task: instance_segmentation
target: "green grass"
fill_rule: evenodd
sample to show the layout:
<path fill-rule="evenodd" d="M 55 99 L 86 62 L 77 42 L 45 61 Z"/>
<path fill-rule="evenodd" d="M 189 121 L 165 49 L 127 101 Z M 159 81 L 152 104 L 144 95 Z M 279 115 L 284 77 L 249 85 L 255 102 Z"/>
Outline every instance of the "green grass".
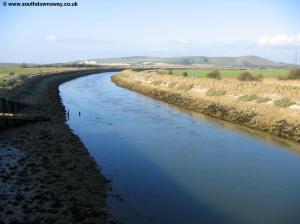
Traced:
<path fill-rule="evenodd" d="M 250 69 L 246 70 L 238 69 L 219 69 L 220 75 L 221 73 L 221 78 L 235 78 L 239 77 L 240 73 L 247 71 L 249 71 L 253 76 L 257 76 L 262 75 L 264 79 L 265 78 L 278 78 L 279 76 L 286 77 L 288 76 L 289 70 L 287 69 Z M 206 77 L 208 73 L 212 72 L 216 69 L 214 68 L 194 68 L 190 69 L 171 69 L 173 74 L 174 75 L 178 76 L 182 76 L 183 72 L 187 72 L 189 77 L 201 78 Z M 170 72 L 166 69 L 162 69 L 160 70 L 162 74 L 167 74 Z"/>
<path fill-rule="evenodd" d="M 39 75 L 43 75 L 55 72 L 58 72 L 70 70 L 75 70 L 72 68 L 65 68 L 61 67 L 59 68 L 55 67 L 43 68 L 31 68 L 11 67 L 0 67 L 0 88 L 6 88 L 14 86 L 18 84 L 31 77 L 33 77 Z"/>

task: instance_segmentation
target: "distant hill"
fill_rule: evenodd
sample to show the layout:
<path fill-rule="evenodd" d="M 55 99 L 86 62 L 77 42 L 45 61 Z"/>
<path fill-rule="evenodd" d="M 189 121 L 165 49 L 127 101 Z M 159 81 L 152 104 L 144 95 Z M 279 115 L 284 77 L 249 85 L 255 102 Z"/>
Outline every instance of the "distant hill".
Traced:
<path fill-rule="evenodd" d="M 213 57 L 197 56 L 175 57 L 155 57 L 135 56 L 133 57 L 110 58 L 83 60 L 67 63 L 38 64 L 28 63 L 29 64 L 21 63 L 0 63 L 0 67 L 21 67 L 48 66 L 52 66 L 56 67 L 63 66 L 84 65 L 88 65 L 92 66 L 96 65 L 113 66 L 122 66 L 151 67 L 215 67 L 238 68 L 273 68 L 290 67 L 294 67 L 295 65 L 277 62 L 259 57 L 255 56 L 228 57 Z"/>
<path fill-rule="evenodd" d="M 210 67 L 288 67 L 292 65 L 279 62 L 277 62 L 255 56 L 228 57 L 210 57 L 198 56 L 176 57 L 151 57 L 136 56 L 132 57 L 112 58 L 96 59 L 74 62 L 79 64 L 100 65 L 140 66 L 153 66 L 151 67 L 160 66 L 164 66 L 191 67 L 201 66 Z"/>

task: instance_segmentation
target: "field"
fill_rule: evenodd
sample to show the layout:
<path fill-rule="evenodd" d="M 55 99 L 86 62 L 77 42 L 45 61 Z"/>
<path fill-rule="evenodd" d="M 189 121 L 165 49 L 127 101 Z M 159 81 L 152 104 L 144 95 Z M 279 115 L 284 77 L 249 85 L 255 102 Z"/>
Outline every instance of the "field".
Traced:
<path fill-rule="evenodd" d="M 221 78 L 235 78 L 239 76 L 241 72 L 248 71 L 255 76 L 257 76 L 262 75 L 264 79 L 265 78 L 272 78 L 272 79 L 280 77 L 278 76 L 285 77 L 288 75 L 289 71 L 288 69 L 238 69 L 218 69 L 221 75 Z M 214 70 L 215 69 L 209 68 L 193 68 L 189 69 L 171 69 L 173 75 L 179 76 L 183 76 L 183 72 L 187 72 L 189 77 L 197 77 L 201 78 L 202 77 L 206 77 L 206 75 Z M 164 69 L 162 69 L 158 71 L 162 74 L 169 74 L 170 70 Z"/>
<path fill-rule="evenodd" d="M 75 68 L 71 68 L 59 67 L 58 68 L 54 67 L 32 68 L 11 67 L 0 67 L 0 88 L 9 88 L 18 84 L 29 78 L 40 75 L 44 75 L 56 72 L 69 71 L 74 70 L 76 69 Z M 76 70 L 78 70 L 78 68 L 77 67 Z"/>

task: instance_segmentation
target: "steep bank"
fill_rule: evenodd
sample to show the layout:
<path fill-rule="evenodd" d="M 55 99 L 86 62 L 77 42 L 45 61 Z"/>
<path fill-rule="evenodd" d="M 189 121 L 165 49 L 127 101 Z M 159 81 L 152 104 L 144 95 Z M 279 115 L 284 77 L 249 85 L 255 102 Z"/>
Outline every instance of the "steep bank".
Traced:
<path fill-rule="evenodd" d="M 299 111 L 288 108 L 280 108 L 268 103 L 259 103 L 242 101 L 230 96 L 222 96 L 222 94 L 215 96 L 209 96 L 205 93 L 209 90 L 202 88 L 193 88 L 193 86 L 189 80 L 184 78 L 169 78 L 172 76 L 160 76 L 156 74 L 149 74 L 127 71 L 117 75 L 113 76 L 112 79 L 117 85 L 123 87 L 139 92 L 143 94 L 193 111 L 200 112 L 204 114 L 224 120 L 243 125 L 251 128 L 260 130 L 271 133 L 280 137 L 300 142 L 300 120 Z M 231 83 L 225 80 L 222 84 L 229 83 Z M 211 86 L 216 84 L 209 83 L 210 87 Z M 288 92 L 283 94 L 290 94 Z M 291 93 L 294 94 L 295 90 Z"/>
<path fill-rule="evenodd" d="M 1 132 L 0 137 L 0 167 L 1 183 L 0 196 L 0 223 L 109 223 L 106 208 L 106 197 L 107 181 L 102 175 L 97 165 L 77 136 L 73 134 L 65 122 L 65 111 L 60 99 L 58 87 L 63 82 L 83 76 L 104 71 L 105 70 L 93 70 L 89 71 L 69 72 L 49 75 L 31 80 L 20 87 L 5 94 L 8 98 L 31 104 L 24 112 L 50 117 L 51 121 L 31 124 Z"/>

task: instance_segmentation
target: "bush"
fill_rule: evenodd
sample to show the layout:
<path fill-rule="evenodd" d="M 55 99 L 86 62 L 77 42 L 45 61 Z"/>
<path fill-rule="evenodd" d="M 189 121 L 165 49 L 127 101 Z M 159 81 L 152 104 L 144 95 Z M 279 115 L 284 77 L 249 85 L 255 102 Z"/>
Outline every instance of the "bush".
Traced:
<path fill-rule="evenodd" d="M 288 107 L 295 104 L 295 102 L 291 101 L 289 98 L 285 97 L 284 98 L 274 101 L 274 105 L 278 107 Z"/>
<path fill-rule="evenodd" d="M 171 88 L 175 86 L 176 86 L 177 83 L 173 81 L 174 82 L 169 83 L 168 86 L 170 88 Z"/>
<path fill-rule="evenodd" d="M 221 96 L 226 95 L 227 92 L 224 90 L 217 90 L 212 88 L 210 89 L 206 92 L 206 96 Z"/>
<path fill-rule="evenodd" d="M 238 100 L 245 101 L 252 101 L 257 99 L 259 97 L 255 94 L 251 94 L 249 95 L 245 95 L 238 97 Z"/>
<path fill-rule="evenodd" d="M 215 70 L 211 72 L 206 75 L 207 78 L 220 79 L 221 79 L 221 75 L 219 71 L 217 70 Z"/>
<path fill-rule="evenodd" d="M 19 80 L 23 82 L 24 81 L 28 79 L 28 76 L 25 74 L 20 74 L 18 78 Z"/>
<path fill-rule="evenodd" d="M 239 97 L 238 100 L 245 101 L 254 101 L 255 99 L 256 103 L 262 103 L 267 102 L 271 99 L 268 98 L 260 97 L 255 94 L 251 94 L 249 95 L 244 95 Z"/>
<path fill-rule="evenodd" d="M 243 72 L 239 75 L 238 80 L 243 81 L 257 81 L 258 79 L 259 78 L 254 77 L 250 72 L 246 71 L 244 72 Z"/>
<path fill-rule="evenodd" d="M 257 75 L 259 76 L 256 76 L 257 81 L 258 80 L 261 80 L 265 77 L 261 74 Z"/>
<path fill-rule="evenodd" d="M 10 72 L 9 75 L 10 76 L 15 76 L 15 73 L 14 72 Z"/>
<path fill-rule="evenodd" d="M 183 72 L 183 77 L 188 77 L 188 73 L 187 72 Z"/>
<path fill-rule="evenodd" d="M 181 84 L 176 88 L 179 90 L 183 90 L 187 91 L 193 88 L 193 85 L 191 84 Z"/>
<path fill-rule="evenodd" d="M 20 67 L 23 68 L 28 68 L 29 67 L 26 63 L 22 63 Z"/>
<path fill-rule="evenodd" d="M 163 83 L 162 82 L 161 80 L 154 80 L 156 81 L 152 81 L 151 84 L 155 85 L 159 85 Z"/>
<path fill-rule="evenodd" d="M 173 75 L 173 71 L 171 70 L 169 70 L 168 73 L 169 75 Z"/>
<path fill-rule="evenodd" d="M 279 76 L 278 75 L 278 79 L 281 80 L 287 80 L 288 78 L 287 77 Z"/>
<path fill-rule="evenodd" d="M 289 72 L 288 77 L 287 75 L 287 79 L 300 79 L 300 68 L 294 68 L 296 69 L 291 69 Z"/>
<path fill-rule="evenodd" d="M 257 97 L 256 102 L 259 103 L 264 103 L 269 101 L 270 99 L 271 98 Z"/>

